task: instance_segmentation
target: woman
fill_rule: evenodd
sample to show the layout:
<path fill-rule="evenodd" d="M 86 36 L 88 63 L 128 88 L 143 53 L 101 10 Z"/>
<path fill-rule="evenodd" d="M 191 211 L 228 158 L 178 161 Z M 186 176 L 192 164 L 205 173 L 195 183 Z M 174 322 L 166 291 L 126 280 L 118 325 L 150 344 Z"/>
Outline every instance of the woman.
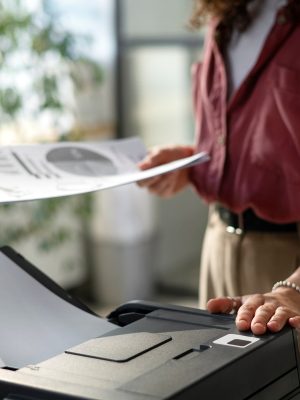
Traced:
<path fill-rule="evenodd" d="M 300 40 L 300 6 L 298 0 L 198 0 L 195 4 L 195 13 L 192 19 L 193 26 L 199 26 L 209 19 L 209 27 L 207 35 L 203 62 L 195 65 L 193 70 L 196 129 L 196 142 L 194 146 L 171 146 L 154 149 L 140 165 L 142 170 L 190 155 L 197 151 L 207 151 L 211 158 L 210 162 L 151 179 L 141 183 L 153 193 L 165 197 L 172 196 L 192 183 L 198 194 L 210 204 L 209 219 L 203 246 L 200 275 L 200 307 L 204 308 L 209 298 L 219 296 L 236 296 L 242 293 L 268 292 L 274 283 L 282 280 L 296 269 L 300 261 L 300 246 L 297 223 L 300 219 L 300 134 L 300 57 L 296 57 Z"/>

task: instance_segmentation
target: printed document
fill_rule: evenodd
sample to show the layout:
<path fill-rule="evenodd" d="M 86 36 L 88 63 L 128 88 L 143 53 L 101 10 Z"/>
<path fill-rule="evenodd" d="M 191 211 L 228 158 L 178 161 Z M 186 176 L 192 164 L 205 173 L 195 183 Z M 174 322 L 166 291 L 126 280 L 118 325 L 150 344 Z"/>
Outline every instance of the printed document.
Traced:
<path fill-rule="evenodd" d="M 188 167 L 194 164 L 207 161 L 210 157 L 204 152 L 144 171 L 139 170 L 136 164 L 146 156 L 146 148 L 140 139 L 134 138 L 104 142 L 61 142 L 50 144 L 4 146 L 0 147 L 0 203 L 5 203 L 58 197 L 86 193 L 114 187 L 139 181 L 182 168 Z"/>

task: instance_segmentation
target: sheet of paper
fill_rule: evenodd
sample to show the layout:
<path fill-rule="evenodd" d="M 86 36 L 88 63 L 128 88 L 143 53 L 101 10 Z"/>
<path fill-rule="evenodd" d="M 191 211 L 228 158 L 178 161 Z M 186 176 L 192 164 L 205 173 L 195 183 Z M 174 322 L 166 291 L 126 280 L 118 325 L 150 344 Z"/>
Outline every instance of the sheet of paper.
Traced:
<path fill-rule="evenodd" d="M 4 254 L 0 252 L 0 319 L 1 323 L 0 334 L 0 364 L 15 368 L 20 368 L 30 364 L 38 363 L 58 354 L 73 346 L 113 330 L 116 326 L 99 317 L 95 316 L 76 307 L 57 296 L 27 273 Z"/>
<path fill-rule="evenodd" d="M 189 167 L 193 164 L 207 161 L 209 157 L 205 152 L 141 172 L 137 167 L 137 163 L 145 157 L 146 149 L 139 138 L 131 138 L 133 139 L 117 140 L 106 142 L 62 142 L 51 144 L 8 146 L 0 146 L 0 203 L 4 203 L 58 197 L 97 191 L 135 182 L 169 172 L 179 168 Z"/>

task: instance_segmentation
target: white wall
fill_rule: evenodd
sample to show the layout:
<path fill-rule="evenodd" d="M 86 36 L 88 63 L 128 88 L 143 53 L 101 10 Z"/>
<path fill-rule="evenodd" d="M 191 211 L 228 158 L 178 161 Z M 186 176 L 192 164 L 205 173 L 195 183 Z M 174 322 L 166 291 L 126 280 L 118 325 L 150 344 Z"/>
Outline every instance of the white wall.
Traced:
<path fill-rule="evenodd" d="M 157 273 L 159 281 L 164 285 L 189 291 L 196 292 L 198 287 L 199 264 L 202 242 L 207 220 L 207 207 L 194 191 L 190 189 L 169 200 L 157 199 L 157 213 L 159 240 L 159 250 L 157 264 Z"/>
<path fill-rule="evenodd" d="M 94 263 L 93 293 L 96 300 L 109 304 L 117 304 L 134 298 L 145 299 L 155 299 L 155 284 L 166 288 L 193 293 L 197 293 L 200 252 L 207 216 L 207 208 L 195 193 L 190 189 L 171 199 L 165 200 L 149 195 L 146 191 L 139 189 L 134 185 L 129 185 L 124 187 L 98 193 L 96 197 L 96 212 L 94 217 L 92 247 Z"/>

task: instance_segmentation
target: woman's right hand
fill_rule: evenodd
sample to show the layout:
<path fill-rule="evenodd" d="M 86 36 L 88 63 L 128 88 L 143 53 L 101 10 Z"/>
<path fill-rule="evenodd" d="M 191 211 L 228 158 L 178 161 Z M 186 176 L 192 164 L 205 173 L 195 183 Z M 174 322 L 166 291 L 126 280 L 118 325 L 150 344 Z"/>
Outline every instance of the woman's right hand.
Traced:
<path fill-rule="evenodd" d="M 300 295 L 293 289 L 281 287 L 275 290 L 275 291 L 263 294 L 256 294 L 244 296 L 230 297 L 222 297 L 209 300 L 207 304 L 207 309 L 213 313 L 228 313 L 234 311 L 237 313 L 236 318 L 236 326 L 240 331 L 251 330 L 254 334 L 259 335 L 263 334 L 268 330 L 272 332 L 278 332 L 287 324 L 299 330 L 300 328 Z"/>
<path fill-rule="evenodd" d="M 188 168 L 184 168 L 150 178 L 139 182 L 138 185 L 147 189 L 152 193 L 165 198 L 171 197 L 186 187 L 189 183 L 189 172 Z M 168 146 L 156 147 L 149 152 L 143 161 L 141 161 L 138 165 L 141 170 L 145 170 L 190 156 L 194 154 L 195 150 L 193 146 L 181 146 Z"/>

